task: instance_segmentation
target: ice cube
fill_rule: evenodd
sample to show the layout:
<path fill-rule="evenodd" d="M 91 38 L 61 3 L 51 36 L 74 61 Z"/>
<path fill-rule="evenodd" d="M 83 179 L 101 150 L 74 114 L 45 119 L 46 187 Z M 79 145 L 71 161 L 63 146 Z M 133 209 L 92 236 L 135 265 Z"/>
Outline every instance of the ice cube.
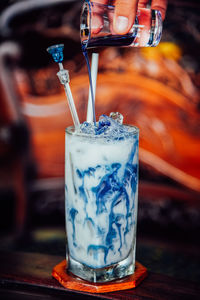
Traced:
<path fill-rule="evenodd" d="M 109 116 L 111 118 L 121 124 L 123 124 L 123 115 L 118 112 L 111 112 Z"/>
<path fill-rule="evenodd" d="M 111 121 L 109 117 L 103 114 L 103 116 L 102 114 L 99 118 L 99 124 L 98 122 L 99 127 L 110 126 L 111 125 Z"/>
<path fill-rule="evenodd" d="M 96 129 L 96 134 L 99 135 L 104 133 L 104 134 L 106 133 L 109 126 L 111 126 L 111 122 L 109 117 L 105 115 L 101 115 L 99 118 L 98 127 Z"/>

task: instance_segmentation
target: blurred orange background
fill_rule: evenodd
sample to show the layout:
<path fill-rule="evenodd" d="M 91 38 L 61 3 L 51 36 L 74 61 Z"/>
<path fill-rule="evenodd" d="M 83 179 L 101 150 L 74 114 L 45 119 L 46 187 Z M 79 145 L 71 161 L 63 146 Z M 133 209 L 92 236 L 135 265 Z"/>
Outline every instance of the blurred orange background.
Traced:
<path fill-rule="evenodd" d="M 195 229 L 199 228 L 200 174 L 200 120 L 199 115 L 200 99 L 199 95 L 200 75 L 200 66 L 198 48 L 200 43 L 199 36 L 199 20 L 200 4 L 196 1 L 169 1 L 169 5 L 163 31 L 161 43 L 155 48 L 107 48 L 97 49 L 100 54 L 96 96 L 96 109 L 97 117 L 104 113 L 108 114 L 112 111 L 118 111 L 124 115 L 124 122 L 138 126 L 140 130 L 140 184 L 139 197 L 141 208 L 139 219 L 143 225 L 148 220 L 167 228 L 169 222 L 180 228 Z M 2 109 L 0 113 L 0 143 L 1 147 L 0 194 L 3 199 L 8 191 L 12 190 L 14 202 L 14 224 L 19 232 L 23 231 L 28 218 L 34 225 L 38 216 L 43 217 L 52 214 L 55 207 L 63 216 L 64 200 L 64 150 L 65 128 L 73 123 L 63 89 L 56 75 L 58 68 L 46 51 L 47 46 L 57 43 L 65 43 L 64 53 L 65 57 L 64 66 L 70 73 L 70 84 L 81 122 L 85 120 L 89 86 L 88 76 L 84 59 L 80 47 L 79 27 L 80 1 L 63 1 L 26 1 L 8 1 L 1 4 L 0 77 L 0 101 Z M 177 208 L 177 202 L 179 206 L 179 213 L 176 218 Z M 163 226 L 163 214 L 167 216 Z"/>

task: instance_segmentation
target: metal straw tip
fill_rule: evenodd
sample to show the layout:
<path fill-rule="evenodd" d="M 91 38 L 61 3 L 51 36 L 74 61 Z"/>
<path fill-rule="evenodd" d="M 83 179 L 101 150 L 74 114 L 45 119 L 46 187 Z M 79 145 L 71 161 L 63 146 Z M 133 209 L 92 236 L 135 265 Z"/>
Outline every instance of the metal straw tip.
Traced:
<path fill-rule="evenodd" d="M 63 54 L 64 44 L 56 44 L 58 45 L 53 45 L 47 48 L 47 52 L 52 55 L 54 61 L 58 63 L 61 63 L 62 62 L 64 58 Z"/>

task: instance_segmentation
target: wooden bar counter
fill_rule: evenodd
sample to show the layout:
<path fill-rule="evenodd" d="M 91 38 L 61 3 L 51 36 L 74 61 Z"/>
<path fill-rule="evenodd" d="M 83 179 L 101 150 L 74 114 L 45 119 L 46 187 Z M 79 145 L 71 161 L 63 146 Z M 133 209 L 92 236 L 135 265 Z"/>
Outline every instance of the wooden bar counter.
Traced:
<path fill-rule="evenodd" d="M 63 257 L 51 255 L 20 252 L 2 252 L 0 255 L 0 299 L 18 299 L 22 300 L 27 299 L 59 299 L 90 299 L 94 298 L 99 299 L 125 299 L 148 300 L 152 299 L 169 300 L 190 300 L 199 299 L 200 295 L 200 289 L 198 284 L 188 281 L 179 280 L 175 278 L 164 275 L 149 272 L 147 277 L 137 288 L 123 291 L 112 292 L 103 294 L 91 294 L 83 292 L 77 292 L 63 288 L 51 275 L 53 267 L 61 261 L 63 260 Z"/>

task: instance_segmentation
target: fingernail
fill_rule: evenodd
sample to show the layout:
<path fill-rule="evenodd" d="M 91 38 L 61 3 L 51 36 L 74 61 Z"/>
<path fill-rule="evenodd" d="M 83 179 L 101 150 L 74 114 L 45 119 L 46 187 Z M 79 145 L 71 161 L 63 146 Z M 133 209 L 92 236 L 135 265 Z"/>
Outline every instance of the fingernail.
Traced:
<path fill-rule="evenodd" d="M 128 18 L 123 16 L 118 16 L 116 20 L 116 28 L 118 32 L 122 32 L 123 34 L 124 30 L 125 32 L 128 26 Z"/>

